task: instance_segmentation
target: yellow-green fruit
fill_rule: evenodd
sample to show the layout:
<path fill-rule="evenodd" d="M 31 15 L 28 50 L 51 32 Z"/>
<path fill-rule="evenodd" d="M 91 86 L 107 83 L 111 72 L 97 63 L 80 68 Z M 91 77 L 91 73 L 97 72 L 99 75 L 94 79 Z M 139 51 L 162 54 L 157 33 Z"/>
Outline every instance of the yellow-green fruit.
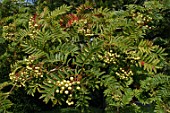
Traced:
<path fill-rule="evenodd" d="M 67 90 L 66 89 L 64 93 L 66 94 L 69 94 L 69 91 Z"/>
<path fill-rule="evenodd" d="M 71 104 L 73 105 L 74 103 L 72 100 Z"/>
<path fill-rule="evenodd" d="M 65 87 L 68 87 L 70 85 L 66 84 L 65 83 Z"/>
<path fill-rule="evenodd" d="M 70 86 L 72 86 L 72 83 L 67 84 Z"/>
<path fill-rule="evenodd" d="M 37 24 L 33 25 L 36 27 L 39 25 Z"/>
<path fill-rule="evenodd" d="M 60 81 L 57 81 L 57 84 L 60 84 Z"/>
<path fill-rule="evenodd" d="M 61 92 L 57 89 L 56 92 L 57 93 Z"/>
<path fill-rule="evenodd" d="M 66 80 L 63 80 L 64 83 L 66 83 Z"/>
<path fill-rule="evenodd" d="M 63 90 L 66 88 L 64 86 L 60 88 Z"/>
<path fill-rule="evenodd" d="M 78 86 L 75 88 L 78 90 L 80 90 L 80 87 Z"/>
<path fill-rule="evenodd" d="M 74 79 L 74 77 L 70 77 L 70 80 L 73 81 Z"/>
<path fill-rule="evenodd" d="M 65 83 L 61 82 L 59 83 L 62 85 Z"/>
<path fill-rule="evenodd" d="M 72 94 L 70 94 L 69 97 L 72 97 Z"/>
<path fill-rule="evenodd" d="M 68 90 L 72 90 L 72 87 L 68 87 Z"/>
<path fill-rule="evenodd" d="M 66 83 L 70 83 L 69 79 L 68 81 L 67 79 Z"/>
<path fill-rule="evenodd" d="M 80 84 L 80 81 L 77 81 L 77 84 Z"/>
<path fill-rule="evenodd" d="M 60 90 L 60 94 L 64 93 L 63 92 L 63 90 Z"/>
<path fill-rule="evenodd" d="M 49 79 L 48 83 L 52 83 Z"/>

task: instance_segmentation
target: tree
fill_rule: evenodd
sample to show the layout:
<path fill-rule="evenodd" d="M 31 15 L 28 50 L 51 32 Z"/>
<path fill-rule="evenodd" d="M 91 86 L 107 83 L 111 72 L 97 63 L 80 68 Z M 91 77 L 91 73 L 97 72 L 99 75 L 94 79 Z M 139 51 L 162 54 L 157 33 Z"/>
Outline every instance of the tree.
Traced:
<path fill-rule="evenodd" d="M 0 58 L 9 63 L 10 67 L 9 77 L 15 88 L 13 89 L 23 88 L 30 95 L 34 96 L 37 92 L 42 95 L 39 98 L 46 103 L 52 102 L 55 105 L 63 105 L 72 106 L 78 108 L 83 112 L 89 112 L 89 103 L 94 99 L 93 94 L 104 95 L 105 107 L 105 112 L 127 112 L 127 108 L 131 112 L 143 112 L 144 110 L 142 106 L 149 105 L 153 106 L 155 112 L 169 112 L 169 101 L 168 101 L 170 89 L 168 88 L 169 84 L 169 77 L 164 71 L 168 64 L 166 57 L 167 56 L 166 49 L 162 47 L 161 42 L 156 43 L 155 39 L 155 35 L 150 35 L 159 30 L 164 30 L 158 26 L 165 21 L 167 21 L 163 12 L 167 10 L 161 2 L 152 0 L 139 4 L 131 4 L 123 6 L 119 9 L 121 5 L 117 4 L 116 8 L 111 8 L 106 2 L 111 3 L 109 1 L 101 2 L 107 4 L 103 7 L 95 6 L 91 2 L 87 2 L 76 7 L 63 5 L 56 8 L 47 2 L 48 6 L 46 8 L 44 4 L 37 4 L 37 8 L 33 15 L 32 12 L 26 10 L 27 14 L 23 10 L 17 15 L 13 15 L 3 19 L 2 38 L 4 40 L 1 44 L 6 44 L 6 50 Z M 4 60 L 7 56 L 10 60 Z M 128 4 L 123 1 L 122 4 Z M 129 1 L 130 3 L 134 3 L 134 1 Z M 138 103 L 143 105 L 139 107 Z"/>

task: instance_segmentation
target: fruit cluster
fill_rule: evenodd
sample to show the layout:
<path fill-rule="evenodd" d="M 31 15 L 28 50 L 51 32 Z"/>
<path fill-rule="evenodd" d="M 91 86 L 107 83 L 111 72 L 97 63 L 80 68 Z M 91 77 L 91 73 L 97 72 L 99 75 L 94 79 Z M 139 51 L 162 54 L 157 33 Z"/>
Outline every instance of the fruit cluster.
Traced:
<path fill-rule="evenodd" d="M 70 27 L 79 20 L 78 16 L 74 14 L 70 13 L 72 14 L 65 15 L 67 16 L 62 17 L 62 19 L 60 19 L 60 26 L 63 27 L 67 27 L 65 28 Z"/>
<path fill-rule="evenodd" d="M 112 97 L 115 101 L 119 101 L 122 97 L 120 95 L 116 94 L 115 93 Z"/>
<path fill-rule="evenodd" d="M 132 15 L 132 19 L 136 21 L 139 26 L 144 27 L 150 29 L 152 29 L 153 26 L 149 26 L 149 25 L 153 19 L 153 18 L 148 15 L 143 15 L 142 13 L 138 12 L 137 13 L 133 13 Z"/>
<path fill-rule="evenodd" d="M 134 64 L 135 62 L 136 64 L 138 60 L 139 61 L 141 59 L 138 55 L 136 51 L 131 51 L 124 53 L 128 56 L 125 58 L 127 62 L 127 60 Z"/>
<path fill-rule="evenodd" d="M 31 36 L 29 37 L 34 39 L 37 34 L 38 30 L 39 31 L 38 27 L 40 26 L 36 23 L 35 18 L 37 17 L 31 17 L 29 20 L 29 21 L 28 25 L 31 32 L 27 35 Z"/>
<path fill-rule="evenodd" d="M 125 70 L 121 68 L 120 67 L 119 72 L 114 73 L 121 79 L 124 80 L 128 80 L 129 78 L 129 77 L 133 76 L 133 72 L 131 71 L 125 71 Z"/>
<path fill-rule="evenodd" d="M 56 91 L 57 94 L 64 94 L 68 96 L 68 100 L 67 98 L 66 102 L 68 105 L 72 105 L 75 103 L 72 101 L 73 97 L 73 93 L 76 91 L 81 89 L 80 85 L 80 81 L 75 81 L 75 78 L 74 77 L 70 77 L 69 80 L 65 80 L 65 79 L 61 81 L 56 81 L 57 88 Z M 51 83 L 51 81 L 47 81 L 50 83 Z"/>
<path fill-rule="evenodd" d="M 9 26 L 3 26 L 3 37 L 7 39 L 8 40 L 10 40 L 14 41 L 15 40 L 14 36 L 15 38 L 15 30 L 14 32 L 15 28 L 12 24 L 7 25 Z"/>
<path fill-rule="evenodd" d="M 98 57 L 106 63 L 110 64 L 111 63 L 116 64 L 117 60 L 117 58 L 118 58 L 121 56 L 116 53 L 113 53 L 113 51 L 111 49 L 109 53 L 107 50 L 104 54 L 104 56 L 98 55 Z"/>
<path fill-rule="evenodd" d="M 27 59 L 22 60 L 24 61 L 20 61 L 14 65 L 15 69 L 18 69 L 16 70 L 15 70 L 11 73 L 9 75 L 11 80 L 16 81 L 14 82 L 20 83 L 24 86 L 26 81 L 27 81 L 34 78 L 42 78 L 43 76 L 44 68 L 43 70 L 43 65 L 41 63 L 37 64 L 34 64 L 34 59 L 35 61 L 34 57 L 31 56 Z"/>
<path fill-rule="evenodd" d="M 90 37 L 95 35 L 94 33 L 93 35 L 92 28 L 91 30 L 92 26 L 88 21 L 87 19 L 80 19 L 78 23 L 77 22 L 78 27 L 77 31 L 79 31 L 77 32 L 87 37 Z"/>

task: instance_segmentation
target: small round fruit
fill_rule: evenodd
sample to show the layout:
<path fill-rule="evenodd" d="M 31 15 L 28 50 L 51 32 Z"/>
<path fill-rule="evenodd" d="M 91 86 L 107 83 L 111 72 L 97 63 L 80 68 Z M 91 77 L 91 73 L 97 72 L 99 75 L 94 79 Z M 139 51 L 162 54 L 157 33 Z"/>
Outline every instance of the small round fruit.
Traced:
<path fill-rule="evenodd" d="M 36 27 L 39 25 L 37 24 L 33 25 Z"/>
<path fill-rule="evenodd" d="M 71 103 L 70 102 L 67 103 L 70 107 Z"/>
<path fill-rule="evenodd" d="M 70 85 L 66 84 L 65 83 L 65 87 L 68 87 Z"/>
<path fill-rule="evenodd" d="M 48 83 L 52 83 L 50 79 L 48 82 Z"/>
<path fill-rule="evenodd" d="M 80 84 L 80 81 L 77 81 L 77 84 Z"/>
<path fill-rule="evenodd" d="M 63 90 L 66 88 L 64 86 L 60 88 Z"/>
<path fill-rule="evenodd" d="M 39 73 L 39 70 L 34 70 L 35 73 Z"/>
<path fill-rule="evenodd" d="M 57 89 L 56 92 L 57 93 L 61 92 Z"/>
<path fill-rule="evenodd" d="M 41 68 L 39 67 L 35 67 L 36 70 L 37 68 L 37 70 Z"/>
<path fill-rule="evenodd" d="M 74 79 L 74 77 L 70 77 L 70 80 L 73 81 Z"/>
<path fill-rule="evenodd" d="M 34 62 L 34 60 L 29 60 L 32 62 Z"/>
<path fill-rule="evenodd" d="M 64 93 L 63 92 L 63 90 L 60 90 L 60 94 Z"/>
<path fill-rule="evenodd" d="M 66 83 L 66 80 L 63 80 L 64 83 Z"/>
<path fill-rule="evenodd" d="M 59 83 L 62 85 L 65 83 L 61 82 Z"/>
<path fill-rule="evenodd" d="M 72 83 L 67 84 L 70 86 L 72 86 Z"/>
<path fill-rule="evenodd" d="M 74 102 L 73 101 L 70 102 L 73 106 Z"/>
<path fill-rule="evenodd" d="M 57 84 L 60 84 L 60 81 L 57 81 Z"/>
<path fill-rule="evenodd" d="M 67 79 L 66 83 L 70 83 L 69 79 L 68 81 Z"/>
<path fill-rule="evenodd" d="M 68 90 L 72 90 L 72 87 L 68 87 Z"/>
<path fill-rule="evenodd" d="M 78 86 L 75 88 L 78 90 L 80 90 L 80 87 Z"/>
<path fill-rule="evenodd" d="M 32 68 L 28 66 L 26 66 L 27 69 L 32 70 Z"/>
<path fill-rule="evenodd" d="M 70 94 L 69 97 L 72 97 L 72 94 Z"/>
<path fill-rule="evenodd" d="M 73 86 L 75 83 L 76 82 L 72 82 Z"/>
<path fill-rule="evenodd" d="M 66 94 L 69 94 L 69 91 L 67 90 L 66 89 L 64 93 Z"/>

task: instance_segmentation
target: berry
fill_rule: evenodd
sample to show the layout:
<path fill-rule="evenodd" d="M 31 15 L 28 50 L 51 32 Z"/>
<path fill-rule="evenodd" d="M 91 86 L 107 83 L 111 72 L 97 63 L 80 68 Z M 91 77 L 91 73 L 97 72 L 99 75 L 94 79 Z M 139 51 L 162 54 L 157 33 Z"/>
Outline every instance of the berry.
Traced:
<path fill-rule="evenodd" d="M 64 86 L 60 88 L 63 90 L 66 88 Z"/>
<path fill-rule="evenodd" d="M 74 77 L 70 77 L 70 80 L 73 81 L 74 79 Z"/>
<path fill-rule="evenodd" d="M 65 87 L 68 87 L 70 85 L 66 84 L 65 83 Z"/>
<path fill-rule="evenodd" d="M 56 92 L 57 93 L 61 92 L 57 89 Z"/>
<path fill-rule="evenodd" d="M 64 93 L 63 92 L 63 90 L 60 90 L 60 94 Z"/>
<path fill-rule="evenodd" d="M 145 63 L 144 61 L 143 61 L 140 62 L 143 67 Z"/>
<path fill-rule="evenodd" d="M 59 83 L 62 85 L 65 83 L 61 82 Z"/>
<path fill-rule="evenodd" d="M 66 89 L 64 93 L 66 94 L 69 94 L 69 91 L 67 90 Z"/>
<path fill-rule="evenodd" d="M 72 97 L 72 94 L 70 94 L 69 97 Z"/>
<path fill-rule="evenodd" d="M 75 88 L 78 90 L 80 90 L 80 87 L 78 86 Z"/>
<path fill-rule="evenodd" d="M 80 84 L 80 81 L 77 81 L 77 84 Z"/>
<path fill-rule="evenodd" d="M 68 87 L 68 90 L 72 90 L 72 87 Z"/>

